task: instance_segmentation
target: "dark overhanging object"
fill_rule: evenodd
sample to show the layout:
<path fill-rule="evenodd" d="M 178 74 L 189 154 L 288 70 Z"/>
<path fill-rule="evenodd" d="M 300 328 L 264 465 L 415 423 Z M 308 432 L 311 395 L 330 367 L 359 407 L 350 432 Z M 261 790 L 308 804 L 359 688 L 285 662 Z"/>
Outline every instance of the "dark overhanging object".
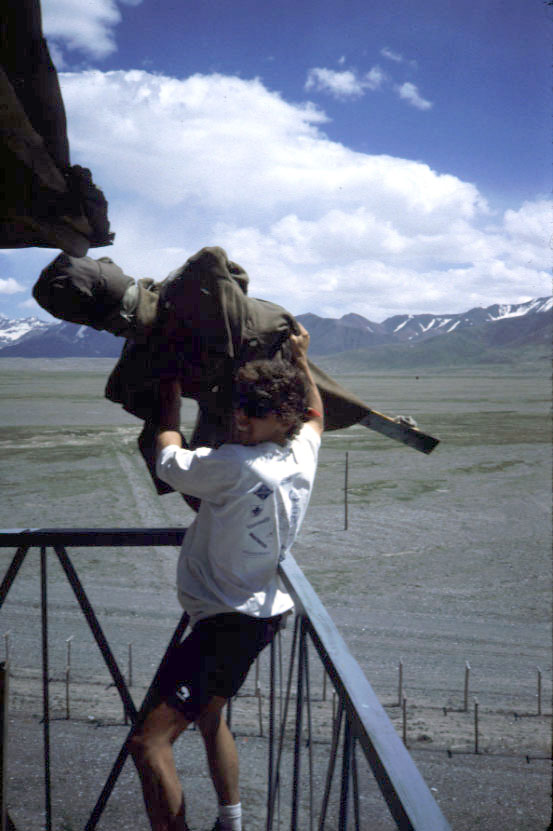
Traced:
<path fill-rule="evenodd" d="M 18 0 L 3 4 L 0 20 L 0 166 L 3 176 L 3 185 L 0 197 L 0 248 L 45 247 L 61 249 L 76 257 L 84 256 L 90 248 L 112 244 L 114 236 L 109 229 L 106 200 L 102 192 L 94 185 L 90 171 L 78 165 L 71 166 L 67 133 L 66 116 L 57 74 L 42 32 L 40 0 Z"/>

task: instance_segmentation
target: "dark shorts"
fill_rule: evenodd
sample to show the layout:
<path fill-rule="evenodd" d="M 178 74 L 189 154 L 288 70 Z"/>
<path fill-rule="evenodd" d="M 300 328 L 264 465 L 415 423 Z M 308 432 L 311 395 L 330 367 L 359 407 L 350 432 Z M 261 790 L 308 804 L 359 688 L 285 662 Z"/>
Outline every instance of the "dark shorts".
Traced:
<path fill-rule="evenodd" d="M 223 613 L 199 621 L 190 634 L 171 654 L 160 676 L 157 692 L 159 697 L 184 715 L 190 721 L 195 721 L 213 696 L 231 698 L 241 687 L 253 662 L 264 647 L 272 641 L 280 625 L 282 615 L 269 618 L 256 618 L 239 613 Z"/>

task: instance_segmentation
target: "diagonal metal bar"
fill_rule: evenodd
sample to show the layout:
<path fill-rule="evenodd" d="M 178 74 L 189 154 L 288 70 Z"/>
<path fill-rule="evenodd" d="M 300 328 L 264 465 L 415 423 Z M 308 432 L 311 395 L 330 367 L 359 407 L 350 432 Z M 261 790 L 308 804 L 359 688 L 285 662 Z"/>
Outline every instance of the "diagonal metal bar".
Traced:
<path fill-rule="evenodd" d="M 43 719 L 44 767 L 45 810 L 46 831 L 51 831 L 52 822 L 51 787 L 50 764 L 50 726 L 49 703 L 49 670 L 48 647 L 48 612 L 47 581 L 47 569 L 46 548 L 42 546 L 40 552 L 41 599 L 42 641 Z"/>
<path fill-rule="evenodd" d="M 132 726 L 124 742 L 114 763 L 94 808 L 85 827 L 85 831 L 92 831 L 96 826 L 106 805 L 129 754 L 129 741 L 137 727 L 145 717 L 151 705 L 153 696 L 157 686 L 158 680 L 173 650 L 180 642 L 189 622 L 189 615 L 184 612 L 175 630 L 148 690 L 144 698 L 135 722 Z"/>
<path fill-rule="evenodd" d="M 26 546 L 24 547 L 19 547 L 16 552 L 0 586 L 0 608 L 1 608 L 22 564 L 30 547 Z"/>
<path fill-rule="evenodd" d="M 128 689 L 126 682 L 117 664 L 110 647 L 78 576 L 64 547 L 60 546 L 53 546 L 90 628 L 122 700 L 125 710 L 133 723 L 136 721 L 137 711 L 133 700 Z"/>
<path fill-rule="evenodd" d="M 319 831 L 324 831 L 330 795 L 335 768 L 342 721 L 344 712 L 344 707 L 342 699 L 340 698 L 336 715 L 333 727 L 333 733 L 326 778 L 325 789 L 321 806 L 321 812 L 319 824 Z"/>

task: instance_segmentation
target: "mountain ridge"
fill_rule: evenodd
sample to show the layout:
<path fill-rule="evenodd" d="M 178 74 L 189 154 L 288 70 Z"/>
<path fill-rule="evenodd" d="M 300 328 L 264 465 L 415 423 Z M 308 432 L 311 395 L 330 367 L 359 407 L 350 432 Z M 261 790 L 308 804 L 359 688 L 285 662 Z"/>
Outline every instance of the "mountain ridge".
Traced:
<path fill-rule="evenodd" d="M 553 337 L 553 297 L 541 297 L 519 304 L 494 304 L 486 308 L 476 307 L 465 312 L 439 315 L 428 313 L 395 315 L 378 324 L 354 312 L 347 313 L 340 318 L 324 318 L 310 312 L 296 316 L 310 333 L 310 354 L 315 358 L 339 356 L 344 364 L 373 366 L 376 359 L 381 365 L 432 365 L 465 362 L 510 362 L 516 359 L 516 351 L 538 346 L 545 355 Z M 66 322 L 47 323 L 35 317 L 11 320 L 0 313 L 0 357 L 46 357 L 51 358 L 74 357 L 119 357 L 124 341 L 104 331 Z"/>
<path fill-rule="evenodd" d="M 466 312 L 441 314 L 423 313 L 415 315 L 407 314 L 395 315 L 380 323 L 375 323 L 351 312 L 341 318 L 321 318 L 315 314 L 298 315 L 297 319 L 305 325 L 312 335 L 325 336 L 325 345 L 317 343 L 317 352 L 312 354 L 328 354 L 396 342 L 415 342 L 488 323 L 496 323 L 502 320 L 520 319 L 529 315 L 546 314 L 553 309 L 553 297 L 541 297 L 519 304 L 494 304 L 488 307 L 474 307 Z M 340 337 L 344 348 L 337 348 Z"/>

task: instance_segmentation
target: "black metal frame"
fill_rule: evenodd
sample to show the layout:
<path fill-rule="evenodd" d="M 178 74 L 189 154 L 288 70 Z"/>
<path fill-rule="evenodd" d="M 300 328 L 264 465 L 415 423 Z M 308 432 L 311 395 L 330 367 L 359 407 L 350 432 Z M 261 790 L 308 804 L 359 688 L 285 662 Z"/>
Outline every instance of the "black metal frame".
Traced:
<path fill-rule="evenodd" d="M 340 751 L 342 756 L 338 828 L 347 831 L 352 801 L 354 829 L 360 830 L 359 783 L 356 750 L 360 748 L 371 769 L 398 828 L 419 831 L 446 831 L 450 827 L 358 664 L 349 651 L 328 613 L 290 554 L 279 567 L 280 575 L 294 599 L 297 613 L 292 641 L 285 697 L 282 705 L 282 670 L 277 672 L 276 652 L 279 648 L 279 667 L 282 663 L 281 639 L 277 638 L 270 646 L 270 701 L 268 755 L 268 785 L 266 831 L 273 831 L 281 792 L 281 761 L 295 668 L 296 674 L 296 706 L 290 830 L 298 831 L 301 771 L 305 710 L 307 717 L 306 730 L 308 735 L 309 831 L 313 831 L 315 816 L 313 774 L 309 644 L 314 648 L 335 688 L 338 702 L 323 796 L 318 815 L 318 831 L 325 831 L 330 793 Z M 0 609 L 29 550 L 40 548 L 43 675 L 43 699 L 44 763 L 46 831 L 52 828 L 50 792 L 50 756 L 48 678 L 47 548 L 53 549 L 73 590 L 119 693 L 131 727 L 84 830 L 94 831 L 128 755 L 128 742 L 135 726 L 147 710 L 156 679 L 170 651 L 182 639 L 189 618 L 184 614 L 178 624 L 162 661 L 140 708 L 136 708 L 126 683 L 66 550 L 66 545 L 84 547 L 179 546 L 186 531 L 181 528 L 167 529 L 35 529 L 0 531 L 0 548 L 17 548 L 0 587 Z M 280 730 L 276 731 L 276 700 L 277 674 L 280 686 Z"/>

